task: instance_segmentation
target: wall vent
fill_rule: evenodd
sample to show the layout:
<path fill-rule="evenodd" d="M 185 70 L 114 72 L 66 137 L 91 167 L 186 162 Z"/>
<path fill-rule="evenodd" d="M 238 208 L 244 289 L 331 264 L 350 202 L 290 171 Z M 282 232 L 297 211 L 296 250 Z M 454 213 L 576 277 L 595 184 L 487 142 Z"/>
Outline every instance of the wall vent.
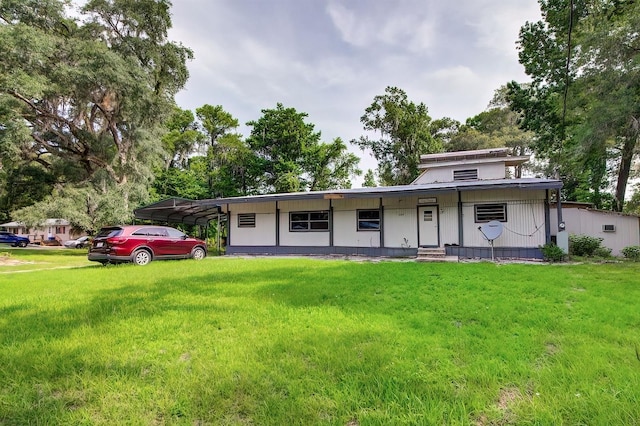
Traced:
<path fill-rule="evenodd" d="M 478 178 L 478 169 L 466 169 L 462 170 L 454 170 L 453 173 L 453 180 L 456 181 L 477 180 Z"/>
<path fill-rule="evenodd" d="M 602 227 L 602 231 L 605 232 L 615 232 L 616 230 L 616 226 L 613 224 L 603 224 Z"/>

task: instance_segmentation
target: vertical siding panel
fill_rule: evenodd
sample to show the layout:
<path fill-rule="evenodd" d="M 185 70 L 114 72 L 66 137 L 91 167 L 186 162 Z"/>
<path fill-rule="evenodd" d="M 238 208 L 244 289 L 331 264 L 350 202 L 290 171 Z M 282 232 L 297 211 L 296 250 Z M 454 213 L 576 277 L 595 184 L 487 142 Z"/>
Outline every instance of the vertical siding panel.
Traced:
<path fill-rule="evenodd" d="M 417 233 L 417 219 L 416 206 L 412 208 L 399 208 L 385 207 L 384 212 L 384 239 L 386 247 L 407 248 L 415 248 L 418 246 Z"/>

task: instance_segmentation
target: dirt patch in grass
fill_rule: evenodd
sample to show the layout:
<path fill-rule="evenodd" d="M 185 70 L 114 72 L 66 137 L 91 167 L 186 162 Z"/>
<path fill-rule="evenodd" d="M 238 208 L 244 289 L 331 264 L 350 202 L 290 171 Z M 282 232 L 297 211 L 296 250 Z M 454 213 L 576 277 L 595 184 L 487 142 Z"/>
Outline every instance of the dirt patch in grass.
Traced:
<path fill-rule="evenodd" d="M 32 262 L 28 262 L 20 260 L 13 258 L 9 255 L 5 254 L 0 254 L 0 266 L 11 266 L 34 263 Z"/>
<path fill-rule="evenodd" d="M 509 387 L 501 389 L 498 399 L 496 402 L 495 407 L 500 413 L 500 418 L 496 419 L 491 419 L 484 413 L 479 416 L 475 422 L 476 426 L 493 426 L 515 424 L 515 416 L 511 409 L 513 405 L 518 403 L 523 397 L 519 389 L 514 387 Z"/>

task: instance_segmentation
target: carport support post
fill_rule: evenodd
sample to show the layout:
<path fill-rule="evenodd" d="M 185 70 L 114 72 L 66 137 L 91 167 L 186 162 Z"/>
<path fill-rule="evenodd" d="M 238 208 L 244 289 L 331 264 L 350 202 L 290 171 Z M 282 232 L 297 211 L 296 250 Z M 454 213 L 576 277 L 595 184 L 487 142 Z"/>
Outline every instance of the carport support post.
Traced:
<path fill-rule="evenodd" d="M 221 225 L 220 218 L 220 213 L 219 211 L 217 218 L 217 226 L 216 230 L 217 240 L 217 245 L 218 255 L 222 254 L 221 253 L 221 238 L 222 238 L 221 234 L 221 230 L 220 225 Z"/>

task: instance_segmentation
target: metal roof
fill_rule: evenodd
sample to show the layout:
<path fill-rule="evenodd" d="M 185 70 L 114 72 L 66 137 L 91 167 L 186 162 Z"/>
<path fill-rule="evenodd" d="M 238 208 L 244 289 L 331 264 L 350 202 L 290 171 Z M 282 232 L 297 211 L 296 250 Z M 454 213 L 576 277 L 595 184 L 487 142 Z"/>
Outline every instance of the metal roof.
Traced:
<path fill-rule="evenodd" d="M 210 221 L 226 217 L 221 211 L 222 204 L 255 203 L 294 200 L 329 199 L 372 198 L 387 196 L 400 196 L 423 195 L 462 191 L 501 189 L 523 189 L 527 190 L 560 189 L 563 183 L 559 180 L 532 178 L 484 180 L 447 182 L 380 187 L 372 187 L 306 192 L 284 193 L 200 200 L 192 200 L 181 198 L 171 198 L 135 210 L 134 214 L 137 219 L 174 223 L 183 223 L 193 225 L 207 225 Z"/>
<path fill-rule="evenodd" d="M 468 181 L 442 182 L 380 187 L 372 187 L 319 191 L 273 194 L 215 199 L 220 204 L 231 204 L 308 199 L 337 199 L 360 198 L 374 198 L 383 196 L 432 194 L 461 191 L 500 189 L 558 189 L 562 187 L 562 182 L 558 180 L 534 178 L 521 178 L 515 179 L 478 180 Z"/>
<path fill-rule="evenodd" d="M 173 223 L 182 223 L 192 225 L 201 225 L 206 226 L 212 220 L 225 215 L 220 213 L 220 205 L 214 200 L 192 200 L 181 198 L 171 198 L 146 206 L 134 210 L 134 214 L 137 219 Z"/>

